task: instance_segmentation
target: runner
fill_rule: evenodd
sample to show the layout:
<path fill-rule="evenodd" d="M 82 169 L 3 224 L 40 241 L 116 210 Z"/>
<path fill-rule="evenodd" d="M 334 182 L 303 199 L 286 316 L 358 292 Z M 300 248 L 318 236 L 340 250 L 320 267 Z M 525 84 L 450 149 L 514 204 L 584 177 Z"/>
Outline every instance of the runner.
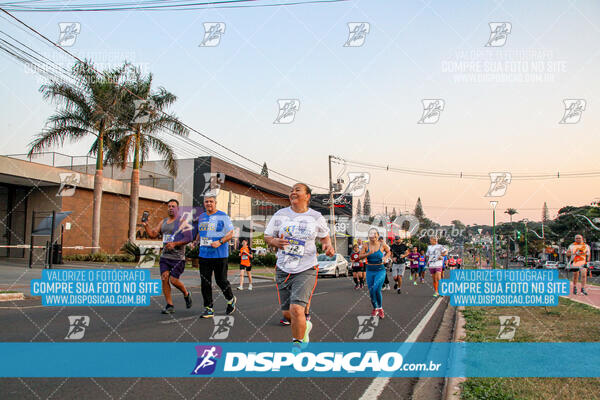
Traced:
<path fill-rule="evenodd" d="M 457 260 L 456 265 L 457 269 L 461 269 L 463 261 L 461 257 L 459 256 Z"/>
<path fill-rule="evenodd" d="M 410 265 L 410 279 L 413 280 L 413 285 L 417 285 L 417 281 L 419 276 L 419 261 L 420 255 L 416 246 L 413 246 L 412 250 L 407 256 L 408 261 L 409 259 Z"/>
<path fill-rule="evenodd" d="M 248 249 L 247 240 L 242 240 L 242 246 L 239 253 L 240 255 L 240 283 L 237 289 L 239 290 L 243 290 L 244 271 L 246 271 L 248 278 L 249 283 L 248 290 L 253 290 L 252 282 L 251 267 L 251 261 L 250 261 L 253 257 L 249 248 Z"/>
<path fill-rule="evenodd" d="M 570 245 L 565 256 L 570 257 L 569 266 L 569 270 L 573 272 L 573 277 L 572 281 L 573 285 L 573 294 L 577 295 L 577 284 L 580 271 L 581 273 L 581 294 L 588 295 L 585 289 L 585 287 L 587 280 L 587 263 L 590 258 L 590 247 L 585 243 L 582 235 L 578 234 L 575 237 L 575 242 Z"/>
<path fill-rule="evenodd" d="M 353 278 L 355 285 L 354 289 L 357 290 L 363 287 L 363 283 L 359 275 L 364 269 L 363 262 L 359 259 L 359 253 L 360 255 L 358 243 L 353 246 L 353 251 L 350 257 L 352 264 L 352 270 Z"/>
<path fill-rule="evenodd" d="M 382 287 L 386 273 L 384 263 L 385 260 L 391 258 L 391 253 L 389 247 L 384 243 L 378 240 L 379 236 L 379 232 L 375 228 L 371 228 L 368 232 L 369 240 L 364 246 L 359 257 L 367 260 L 366 267 L 366 273 L 367 283 L 373 308 L 371 316 L 377 316 L 383 319 L 385 315 L 382 306 Z"/>
<path fill-rule="evenodd" d="M 166 301 L 166 306 L 162 313 L 171 315 L 174 311 L 174 307 L 171 292 L 171 284 L 181 291 L 184 297 L 187 309 L 192 306 L 192 300 L 191 295 L 184 286 L 183 282 L 179 279 L 185 268 L 185 245 L 192 241 L 192 227 L 183 219 L 179 218 L 179 201 L 172 199 L 167 202 L 168 214 L 155 229 L 151 229 L 146 221 L 142 223 L 146 232 L 150 238 L 156 238 L 162 235 L 163 243 L 163 247 L 159 261 L 159 265 L 161 276 L 162 291 Z"/>
<path fill-rule="evenodd" d="M 441 277 L 444 263 L 444 257 L 447 253 L 447 249 L 443 246 L 439 244 L 437 237 L 433 236 L 430 239 L 430 244 L 427 249 L 426 253 L 428 266 L 433 280 L 433 286 L 435 291 L 433 297 L 439 297 L 438 289 L 439 281 Z"/>
<path fill-rule="evenodd" d="M 420 283 L 424 283 L 425 273 L 426 263 L 426 259 L 425 252 L 423 249 L 420 253 L 418 264 L 419 266 L 418 270 L 418 274 L 420 278 Z"/>
<path fill-rule="evenodd" d="M 278 298 L 285 319 L 291 322 L 292 340 L 295 345 L 305 344 L 309 342 L 309 334 L 312 328 L 312 323 L 306 320 L 307 309 L 316 286 L 318 273 L 317 252 L 315 240 L 319 239 L 325 254 L 330 257 L 336 254 L 331 242 L 327 223 L 321 214 L 309 207 L 311 194 L 311 189 L 305 184 L 296 182 L 289 196 L 291 206 L 277 211 L 270 220 L 265 230 L 265 240 L 268 245 L 278 248 L 277 256 L 276 283 Z"/>
<path fill-rule="evenodd" d="M 198 225 L 199 256 L 200 262 L 201 290 L 205 308 L 201 318 L 212 318 L 214 315 L 212 291 L 212 276 L 214 272 L 216 282 L 227 301 L 226 314 L 234 313 L 236 306 L 236 299 L 232 291 L 231 286 L 227 278 L 229 249 L 229 241 L 233 236 L 234 227 L 227 214 L 217 209 L 216 196 L 204 196 L 204 207 L 206 211 L 199 216 Z"/>
<path fill-rule="evenodd" d="M 404 244 L 399 236 L 395 236 L 395 243 L 390 246 L 390 250 L 392 255 L 392 277 L 395 281 L 394 289 L 397 290 L 397 294 L 401 294 L 402 279 L 405 269 L 405 258 L 409 253 L 407 246 Z"/>

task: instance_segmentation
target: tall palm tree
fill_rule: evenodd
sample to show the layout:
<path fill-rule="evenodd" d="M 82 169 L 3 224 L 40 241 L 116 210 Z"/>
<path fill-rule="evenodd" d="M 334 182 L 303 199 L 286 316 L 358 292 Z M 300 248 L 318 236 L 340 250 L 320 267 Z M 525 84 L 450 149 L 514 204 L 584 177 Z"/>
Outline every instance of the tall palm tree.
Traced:
<path fill-rule="evenodd" d="M 100 244 L 100 224 L 103 177 L 103 167 L 104 153 L 111 138 L 116 132 L 119 111 L 125 92 L 122 85 L 125 71 L 124 67 L 103 71 L 100 75 L 89 61 L 76 63 L 71 71 L 76 83 L 61 82 L 53 81 L 41 87 L 40 91 L 45 99 L 57 104 L 58 108 L 55 114 L 48 118 L 45 128 L 34 139 L 30 144 L 29 157 L 57 145 L 63 145 L 66 140 L 70 142 L 77 142 L 92 135 L 96 138 L 90 150 L 90 154 L 96 155 L 96 168 L 94 180 L 93 212 L 92 223 L 92 252 L 98 252 Z"/>
<path fill-rule="evenodd" d="M 508 208 L 504 213 L 507 213 L 509 215 L 510 219 L 510 222 L 512 226 L 512 217 L 513 215 L 518 213 L 516 209 L 512 208 Z"/>
<path fill-rule="evenodd" d="M 124 169 L 131 157 L 133 159 L 130 189 L 129 216 L 129 241 L 135 240 L 139 198 L 139 176 L 140 168 L 149 157 L 151 150 L 155 152 L 163 159 L 163 164 L 172 176 L 177 176 L 177 165 L 173 148 L 156 135 L 161 131 L 168 131 L 177 135 L 187 136 L 189 132 L 182 122 L 174 115 L 163 111 L 176 101 L 176 96 L 161 87 L 156 91 L 152 91 L 152 74 L 143 76 L 140 69 L 127 64 L 131 78 L 126 85 L 128 91 L 121 116 L 121 125 L 115 147 L 109 151 L 109 159 L 113 160 Z"/>

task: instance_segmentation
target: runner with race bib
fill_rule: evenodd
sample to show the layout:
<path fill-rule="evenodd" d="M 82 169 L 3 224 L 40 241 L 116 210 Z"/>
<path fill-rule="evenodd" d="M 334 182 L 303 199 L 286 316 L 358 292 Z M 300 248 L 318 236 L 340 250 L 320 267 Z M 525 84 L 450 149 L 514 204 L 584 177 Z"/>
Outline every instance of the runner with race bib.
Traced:
<path fill-rule="evenodd" d="M 585 243 L 582 235 L 579 234 L 575 236 L 575 242 L 570 245 L 567 251 L 566 256 L 570 258 L 569 263 L 569 270 L 573 272 L 573 295 L 577 295 L 577 284 L 580 271 L 581 273 L 581 294 L 588 295 L 585 289 L 587 278 L 587 264 L 590 258 L 590 247 Z"/>

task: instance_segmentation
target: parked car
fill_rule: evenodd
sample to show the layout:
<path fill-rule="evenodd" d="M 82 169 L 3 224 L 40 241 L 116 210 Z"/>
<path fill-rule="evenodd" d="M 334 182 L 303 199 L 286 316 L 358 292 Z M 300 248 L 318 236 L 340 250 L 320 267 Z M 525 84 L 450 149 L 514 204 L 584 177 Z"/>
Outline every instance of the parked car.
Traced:
<path fill-rule="evenodd" d="M 541 263 L 541 268 L 548 269 L 558 269 L 558 262 L 554 261 L 543 261 L 545 262 Z"/>
<path fill-rule="evenodd" d="M 588 272 L 589 270 L 592 275 L 600 275 L 600 261 L 592 261 L 588 262 Z"/>
<path fill-rule="evenodd" d="M 560 269 L 565 269 L 566 267 L 566 263 L 560 262 L 558 262 L 557 268 Z"/>
<path fill-rule="evenodd" d="M 334 256 L 330 257 L 325 254 L 320 254 L 317 258 L 319 269 L 318 276 L 331 276 L 338 277 L 341 275 L 348 276 L 349 272 L 349 263 L 343 256 L 339 254 L 335 254 Z"/>

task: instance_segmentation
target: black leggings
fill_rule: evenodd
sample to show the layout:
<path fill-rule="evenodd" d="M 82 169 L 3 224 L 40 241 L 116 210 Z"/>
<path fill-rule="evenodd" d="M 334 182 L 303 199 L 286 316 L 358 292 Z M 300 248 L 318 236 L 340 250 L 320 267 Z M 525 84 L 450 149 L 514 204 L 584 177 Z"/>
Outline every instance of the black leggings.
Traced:
<path fill-rule="evenodd" d="M 212 287 L 212 274 L 214 273 L 216 283 L 222 291 L 225 297 L 228 301 L 234 298 L 230 283 L 227 278 L 228 266 L 228 258 L 204 258 L 200 257 L 199 265 L 201 280 L 201 290 L 205 308 L 206 307 L 213 308 Z"/>

